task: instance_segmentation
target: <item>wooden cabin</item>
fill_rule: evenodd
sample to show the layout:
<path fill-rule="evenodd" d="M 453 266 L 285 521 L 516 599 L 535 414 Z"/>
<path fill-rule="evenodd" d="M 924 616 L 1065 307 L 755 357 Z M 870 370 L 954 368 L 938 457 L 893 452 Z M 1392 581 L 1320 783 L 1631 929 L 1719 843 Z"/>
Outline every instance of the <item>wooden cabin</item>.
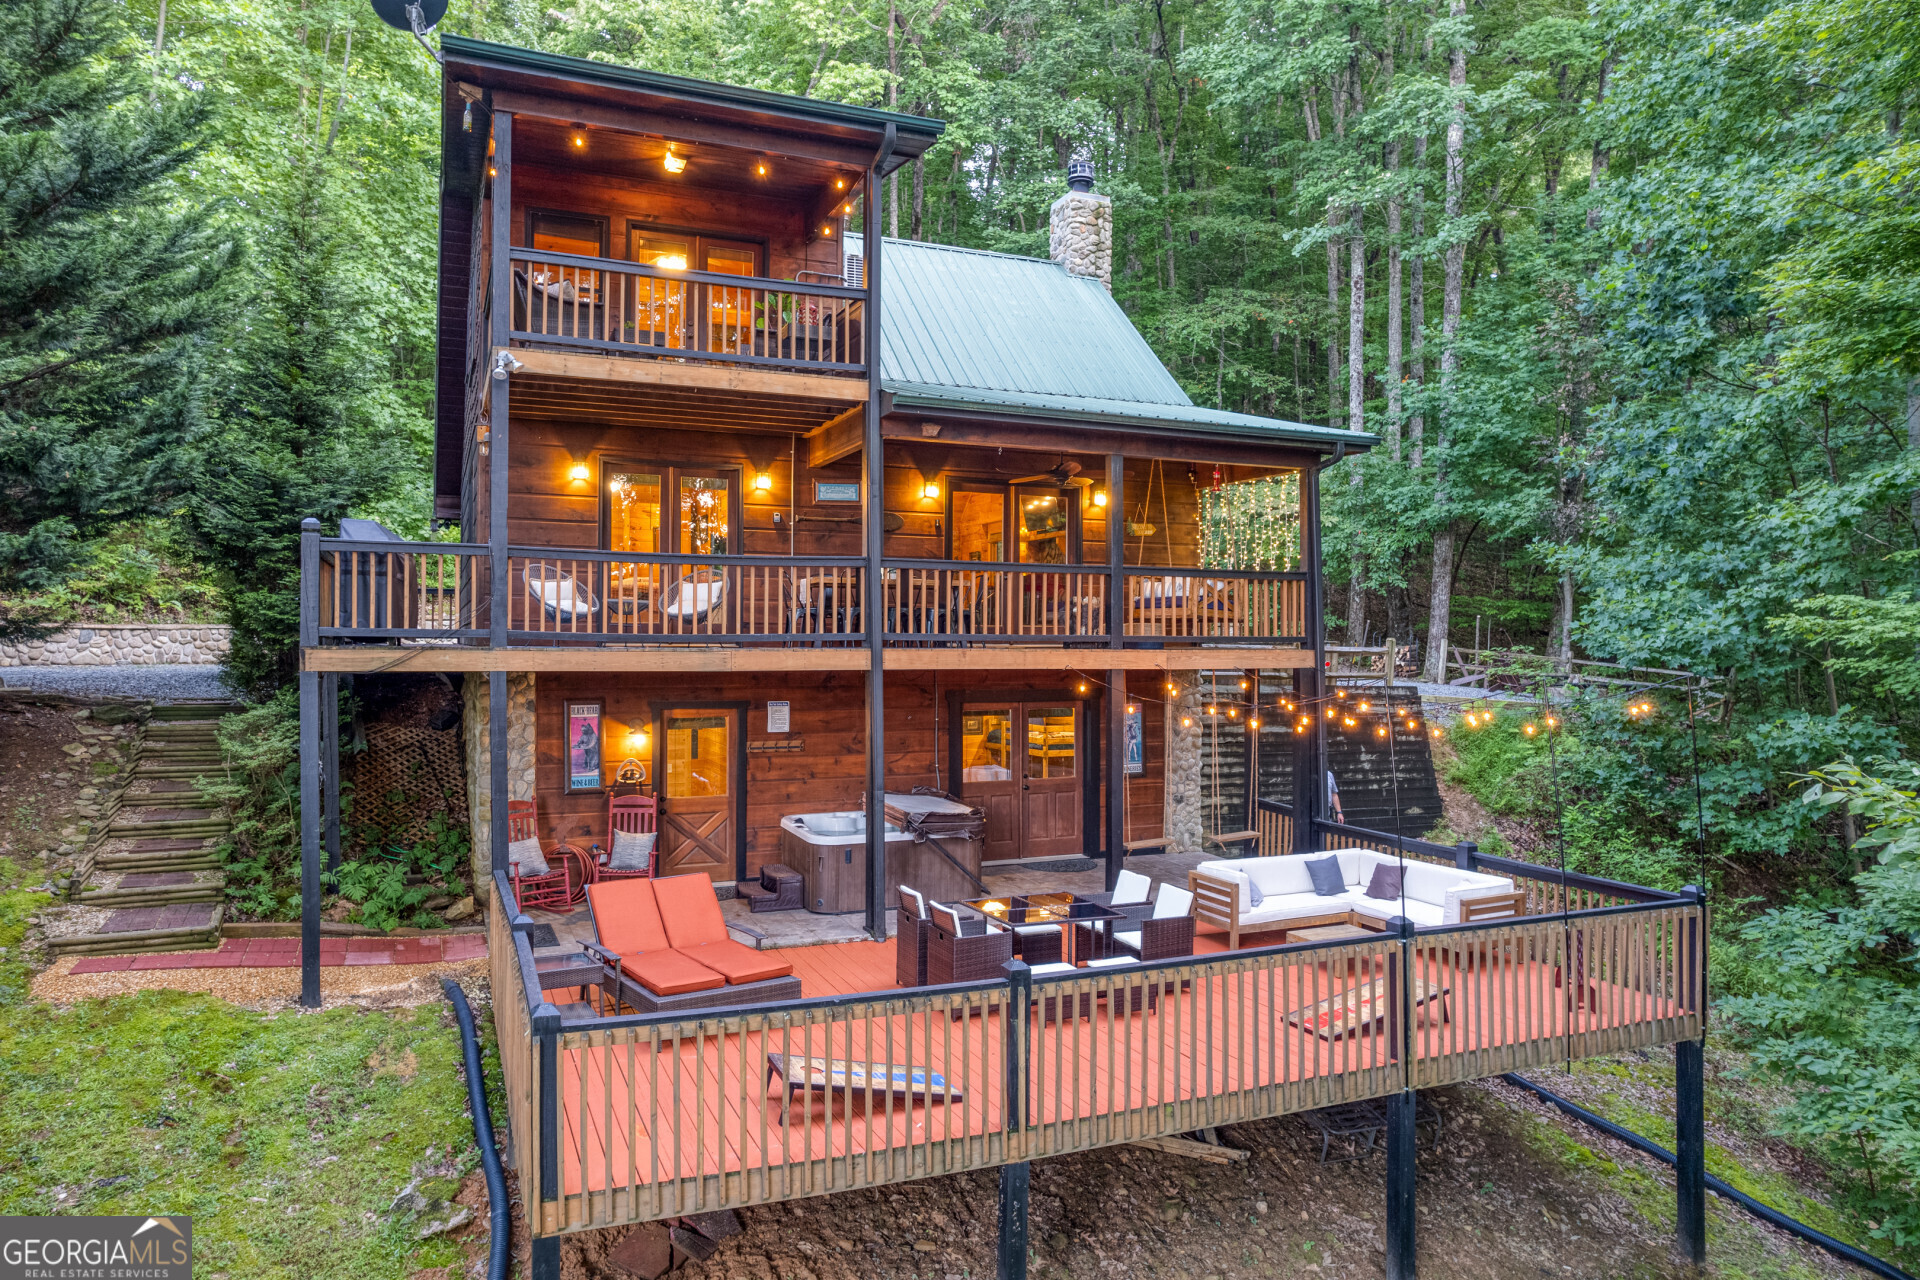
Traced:
<path fill-rule="evenodd" d="M 321 847 L 338 856 L 335 716 L 324 714 L 342 672 L 442 672 L 463 686 L 476 873 L 487 915 L 496 1035 L 536 1277 L 558 1277 L 564 1233 L 995 1166 L 1001 1169 L 1000 1275 L 1024 1276 L 1028 1161 L 1334 1103 L 1388 1102 L 1388 1275 L 1413 1276 L 1415 1089 L 1635 1046 L 1678 1043 L 1681 1247 L 1696 1262 L 1704 1253 L 1701 1035 L 1706 965 L 1702 897 L 1623 885 L 1409 838 L 1331 820 L 1324 807 L 1321 723 L 1343 691 L 1323 691 L 1318 473 L 1371 436 L 1195 406 L 1110 296 L 1112 205 L 1077 163 L 1052 211 L 1050 261 L 882 238 L 873 193 L 942 133 L 935 120 L 706 83 L 445 36 L 435 512 L 459 541 L 400 543 L 376 527 L 302 532 L 303 1003 L 318 1005 Z M 1512 877 L 1508 917 L 1419 927 L 1405 899 L 1386 927 L 1240 945 L 1238 892 L 1195 954 L 1113 968 L 1005 964 L 994 974 L 905 989 L 886 910 L 917 849 L 888 838 L 887 809 L 919 788 L 985 811 L 969 853 L 980 873 L 1096 858 L 1112 888 L 1131 848 L 1231 844 L 1265 855 L 1341 849 Z M 724 897 L 770 864 L 807 856 L 806 908 L 863 917 L 869 939 L 792 949 L 802 997 L 692 1012 L 559 1011 L 550 990 L 594 979 L 536 937 L 507 876 L 505 803 L 547 846 L 604 844 L 621 796 L 658 799 L 660 875 L 705 874 Z M 1199 795 L 1201 740 L 1239 752 L 1239 799 Z M 795 1068 L 821 1074 L 818 1097 L 785 1102 Z"/>
<path fill-rule="evenodd" d="M 1049 261 L 881 237 L 868 192 L 940 137 L 940 121 L 710 84 L 447 37 L 434 510 L 460 542 L 410 548 L 318 538 L 306 664 L 313 669 L 484 673 L 511 689 L 495 736 L 483 679 L 468 680 L 476 859 L 481 876 L 501 853 L 489 821 L 495 785 L 535 805 L 542 840 L 582 846 L 605 839 L 611 795 L 659 795 L 662 874 L 704 872 L 725 889 L 783 857 L 783 817 L 865 808 L 871 795 L 930 787 L 987 810 L 986 864 L 1091 857 L 1119 868 L 1127 845 L 1164 840 L 1194 848 L 1224 820 L 1168 812 L 1167 756 L 1196 731 L 1183 695 L 1257 670 L 1310 682 L 1319 668 L 1316 473 L 1369 435 L 1202 408 L 1185 395 L 1110 295 L 1111 201 L 1092 190 L 1090 165 L 1064 175 Z M 1315 744 L 1275 719 L 1245 749 L 1306 758 Z M 885 852 L 874 840 L 864 910 L 879 933 Z M 505 740 L 498 766 L 480 744 Z"/>

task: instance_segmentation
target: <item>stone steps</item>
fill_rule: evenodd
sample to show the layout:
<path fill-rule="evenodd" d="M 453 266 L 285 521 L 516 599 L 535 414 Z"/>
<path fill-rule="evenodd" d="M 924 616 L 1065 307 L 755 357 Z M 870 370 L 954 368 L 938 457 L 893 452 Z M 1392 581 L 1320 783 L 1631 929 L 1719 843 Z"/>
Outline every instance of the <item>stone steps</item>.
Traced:
<path fill-rule="evenodd" d="M 218 947 L 223 905 L 194 903 L 118 909 L 109 918 L 106 929 L 96 932 L 47 939 L 47 945 L 54 958 L 77 955 L 102 955 Z"/>
<path fill-rule="evenodd" d="M 82 906 L 105 907 L 128 907 L 159 906 L 183 903 L 218 903 L 224 899 L 225 882 L 222 878 L 201 883 L 175 886 L 150 886 L 83 891 L 78 901 Z M 210 870 L 214 868 L 196 868 Z"/>

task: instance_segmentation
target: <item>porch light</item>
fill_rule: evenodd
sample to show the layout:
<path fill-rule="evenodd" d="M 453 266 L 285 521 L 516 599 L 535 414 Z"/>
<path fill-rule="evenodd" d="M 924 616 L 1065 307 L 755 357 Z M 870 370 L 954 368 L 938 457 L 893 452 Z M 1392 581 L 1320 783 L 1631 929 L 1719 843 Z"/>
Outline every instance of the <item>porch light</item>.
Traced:
<path fill-rule="evenodd" d="M 673 149 L 673 144 L 669 143 L 662 160 L 664 171 L 671 175 L 677 175 L 685 169 L 687 162 L 685 158 L 677 155 Z"/>
<path fill-rule="evenodd" d="M 1105 508 L 1108 503 L 1108 493 L 1103 489 L 1098 489 L 1093 492 L 1092 499 L 1093 503 L 1096 508 Z"/>
<path fill-rule="evenodd" d="M 1189 717 L 1182 717 L 1181 724 L 1183 728 L 1190 728 L 1192 725 L 1192 719 Z"/>
<path fill-rule="evenodd" d="M 1260 721 L 1256 718 L 1249 720 L 1249 727 L 1256 730 L 1260 728 Z"/>
<path fill-rule="evenodd" d="M 756 176 L 763 177 L 767 176 L 768 171 L 767 166 L 764 161 L 756 162 L 755 170 Z"/>
<path fill-rule="evenodd" d="M 683 254 L 668 254 L 657 259 L 655 265 L 666 270 L 685 270 L 688 266 L 688 258 Z"/>
<path fill-rule="evenodd" d="M 836 190 L 844 190 L 846 183 L 844 178 L 836 178 L 835 185 Z"/>
<path fill-rule="evenodd" d="M 831 225 L 827 225 L 822 227 L 822 236 L 825 238 L 831 238 L 833 233 L 833 229 Z"/>
<path fill-rule="evenodd" d="M 1361 713 L 1367 713 L 1370 709 L 1370 703 L 1363 701 L 1358 704 L 1357 710 Z"/>
<path fill-rule="evenodd" d="M 1077 688 L 1077 692 L 1084 695 L 1088 690 L 1088 685 L 1083 681 L 1078 683 Z"/>
<path fill-rule="evenodd" d="M 753 487 L 756 492 L 767 492 L 771 490 L 773 481 L 769 473 L 763 471 L 756 474 L 753 479 Z"/>
<path fill-rule="evenodd" d="M 1217 706 L 1209 704 L 1205 709 L 1205 714 L 1212 716 L 1218 714 L 1218 710 Z"/>
<path fill-rule="evenodd" d="M 576 464 L 571 469 L 569 474 L 572 481 L 579 482 L 587 482 L 590 478 L 590 469 L 584 464 Z"/>
<path fill-rule="evenodd" d="M 938 500 L 940 496 L 940 488 L 937 482 L 928 481 L 924 484 L 921 496 L 927 500 Z"/>
<path fill-rule="evenodd" d="M 1166 687 L 1166 691 L 1171 694 L 1177 692 L 1177 687 L 1175 683 L 1171 682 L 1167 682 Z"/>
<path fill-rule="evenodd" d="M 1137 704 L 1130 704 L 1127 705 L 1126 710 L 1128 714 L 1137 714 L 1139 709 Z"/>
<path fill-rule="evenodd" d="M 578 151 L 584 150 L 587 144 L 587 139 L 584 124 L 574 124 L 570 136 L 571 145 Z"/>

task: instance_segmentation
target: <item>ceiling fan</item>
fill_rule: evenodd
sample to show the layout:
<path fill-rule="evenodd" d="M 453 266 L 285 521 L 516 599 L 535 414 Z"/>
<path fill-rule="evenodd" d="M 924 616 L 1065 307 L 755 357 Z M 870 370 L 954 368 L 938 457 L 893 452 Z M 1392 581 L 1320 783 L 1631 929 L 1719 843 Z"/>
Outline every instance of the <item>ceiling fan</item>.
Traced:
<path fill-rule="evenodd" d="M 1071 486 L 1089 487 L 1095 482 L 1090 478 L 1081 476 L 1082 464 L 1063 457 L 1055 466 L 1042 473 L 1014 479 L 1009 482 L 1014 485 L 1048 482 L 1063 488 Z"/>

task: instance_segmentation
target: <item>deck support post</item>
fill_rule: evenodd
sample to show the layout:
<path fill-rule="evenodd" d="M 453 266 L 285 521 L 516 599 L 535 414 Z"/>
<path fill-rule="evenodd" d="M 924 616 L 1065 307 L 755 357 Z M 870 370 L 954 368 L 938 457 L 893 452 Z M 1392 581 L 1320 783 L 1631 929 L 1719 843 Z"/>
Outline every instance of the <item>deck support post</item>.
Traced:
<path fill-rule="evenodd" d="M 322 826 L 320 721 L 322 717 L 321 676 L 316 672 L 303 670 L 298 676 L 301 863 L 301 1006 L 311 1008 L 320 1007 L 321 830 Z"/>
<path fill-rule="evenodd" d="M 560 1280 L 561 1273 L 560 1252 L 560 1236 L 551 1236 L 531 1239 L 531 1280 Z"/>
<path fill-rule="evenodd" d="M 1317 467 L 1306 467 L 1300 471 L 1301 537 L 1301 565 L 1306 574 L 1304 601 L 1307 644 L 1314 652 L 1314 668 L 1294 670 L 1296 714 L 1311 720 L 1305 733 L 1294 734 L 1295 752 L 1293 823 L 1293 853 L 1314 852 L 1320 848 L 1317 824 L 1325 809 L 1324 716 L 1320 700 L 1325 696 L 1325 643 L 1322 594 L 1323 577 L 1319 531 L 1319 480 Z"/>
<path fill-rule="evenodd" d="M 1386 1280 L 1414 1280 L 1417 1274 L 1415 1209 L 1416 1195 L 1416 1092 L 1409 1088 L 1405 1088 L 1388 1098 L 1386 1134 L 1387 1161 L 1386 1182 Z"/>
<path fill-rule="evenodd" d="M 1026 1280 L 1027 1275 L 1029 1214 L 1030 1162 L 1023 1161 L 1001 1166 L 999 1181 L 999 1229 L 997 1259 L 997 1280 Z"/>
<path fill-rule="evenodd" d="M 537 1196 L 527 1197 L 526 1216 L 529 1224 L 547 1221 L 546 1206 L 561 1199 L 560 1142 L 562 1121 L 559 1097 L 563 1083 L 560 1077 L 558 1042 L 561 1026 L 560 1011 L 552 1004 L 543 1002 L 531 1011 L 529 1026 L 536 1053 L 538 1126 L 537 1161 Z M 559 1236 L 532 1239 L 531 1280 L 560 1280 Z"/>
<path fill-rule="evenodd" d="M 508 869 L 509 825 L 507 819 L 509 798 L 508 711 L 508 672 L 491 670 L 488 674 L 489 713 L 489 803 L 488 808 L 489 872 Z"/>
<path fill-rule="evenodd" d="M 323 808 L 322 812 L 325 865 L 328 872 L 338 872 L 341 857 L 339 705 L 339 673 L 328 672 L 321 675 L 321 711 L 320 722 Z"/>
<path fill-rule="evenodd" d="M 1126 671 L 1117 669 L 1108 671 L 1108 730 L 1105 886 L 1109 892 L 1115 888 L 1120 871 L 1125 867 L 1127 781 L 1126 764 L 1126 727 L 1129 721 Z M 1124 456 L 1115 452 L 1107 456 L 1105 525 L 1107 558 L 1107 629 L 1109 649 L 1122 649 L 1127 615 L 1124 597 Z"/>
<path fill-rule="evenodd" d="M 1705 1166 L 1703 1046 L 1700 1040 L 1681 1040 L 1676 1045 L 1676 1167 L 1677 1218 L 1675 1249 L 1682 1260 L 1698 1268 L 1706 1262 L 1705 1211 Z"/>
<path fill-rule="evenodd" d="M 885 609 L 884 555 L 885 535 L 885 470 L 882 433 L 883 393 L 878 365 L 881 336 L 881 263 L 880 183 L 897 141 L 896 125 L 889 123 L 864 181 L 862 214 L 865 332 L 869 384 L 864 423 L 861 482 L 865 565 L 864 628 L 870 658 L 866 686 L 867 733 L 866 926 L 869 936 L 883 943 L 888 937 L 886 894 L 884 672 L 883 656 L 888 622 Z"/>

